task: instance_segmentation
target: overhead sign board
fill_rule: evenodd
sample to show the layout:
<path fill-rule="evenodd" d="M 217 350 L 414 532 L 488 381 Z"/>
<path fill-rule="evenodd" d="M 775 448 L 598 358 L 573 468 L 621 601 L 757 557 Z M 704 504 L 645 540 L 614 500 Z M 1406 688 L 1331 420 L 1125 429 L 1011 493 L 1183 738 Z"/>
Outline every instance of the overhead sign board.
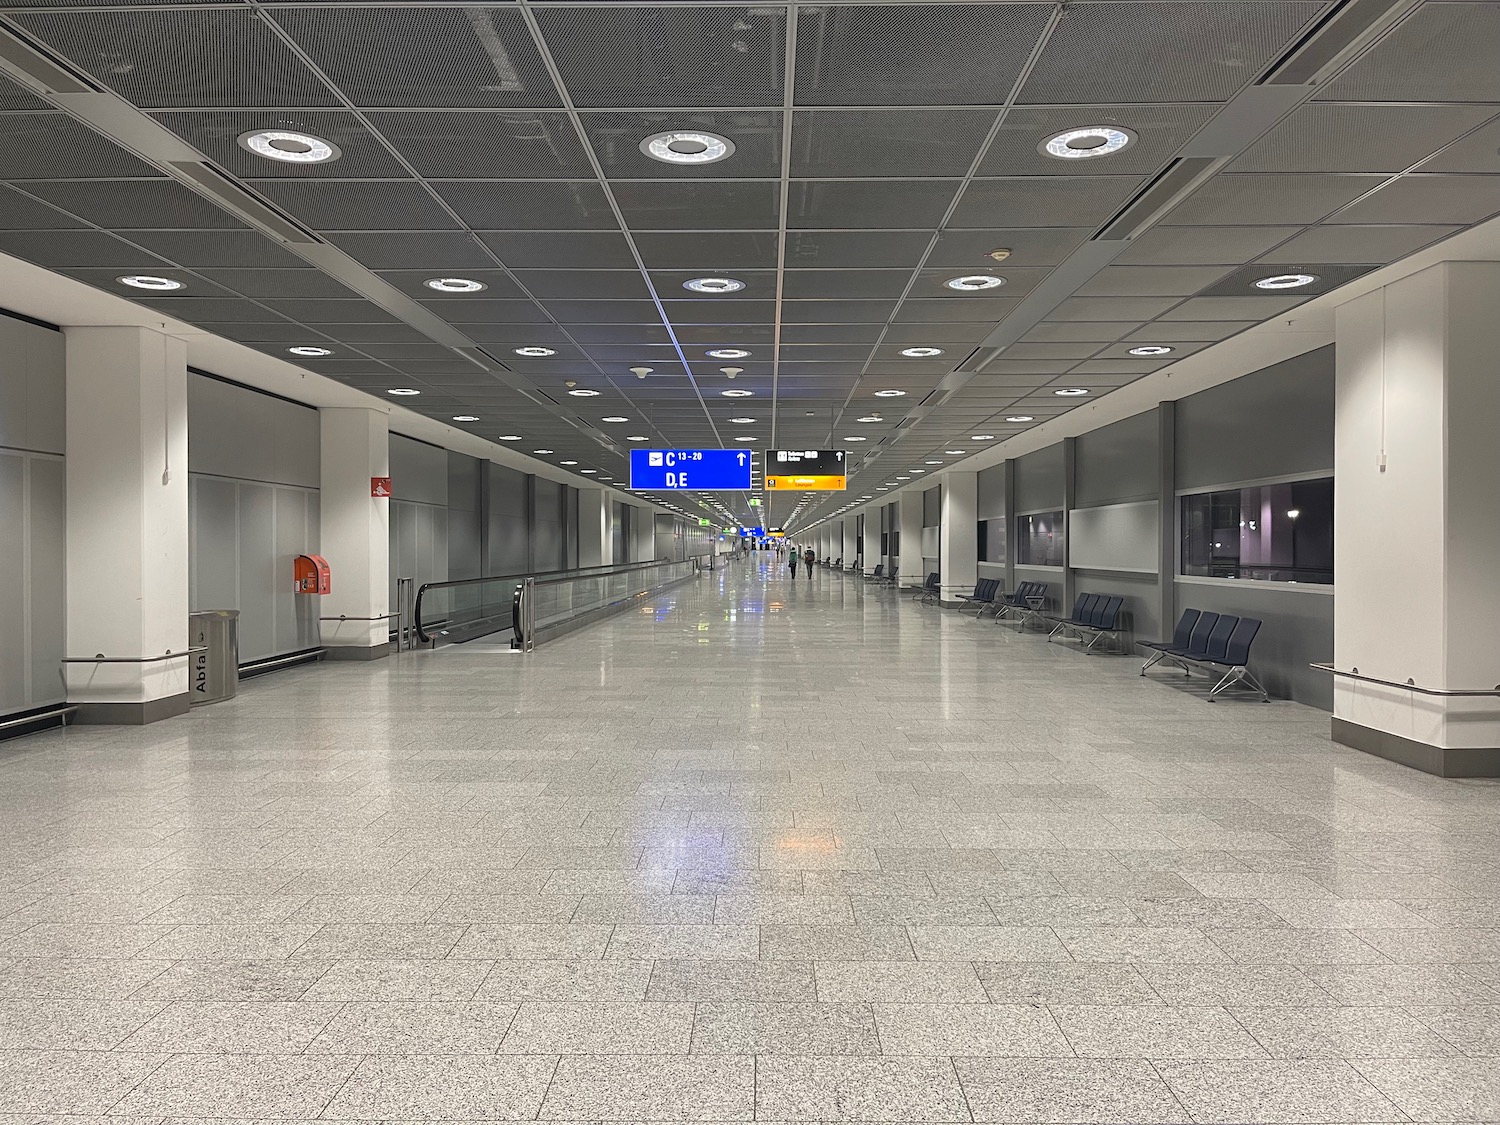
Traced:
<path fill-rule="evenodd" d="M 766 489 L 805 491 L 842 491 L 846 489 L 846 452 L 842 450 L 773 450 L 766 453 L 764 479 Z"/>
<path fill-rule="evenodd" d="M 752 456 L 748 451 L 715 449 L 695 450 L 662 450 L 632 449 L 630 460 L 630 486 L 631 490 L 660 491 L 748 491 L 751 487 Z"/>

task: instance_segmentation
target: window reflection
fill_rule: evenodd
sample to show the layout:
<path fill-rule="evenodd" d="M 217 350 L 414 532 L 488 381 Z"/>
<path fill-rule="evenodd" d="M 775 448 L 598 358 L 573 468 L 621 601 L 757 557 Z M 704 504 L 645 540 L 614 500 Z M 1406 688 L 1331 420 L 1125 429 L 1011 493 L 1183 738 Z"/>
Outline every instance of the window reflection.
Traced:
<path fill-rule="evenodd" d="M 1063 515 L 1062 511 L 1017 516 L 1017 565 L 1064 566 L 1065 542 Z"/>
<path fill-rule="evenodd" d="M 1181 572 L 1186 575 L 1254 580 L 1329 584 L 1333 583 L 1333 478 L 1316 479 L 1188 495 L 1181 499 L 1182 535 Z"/>

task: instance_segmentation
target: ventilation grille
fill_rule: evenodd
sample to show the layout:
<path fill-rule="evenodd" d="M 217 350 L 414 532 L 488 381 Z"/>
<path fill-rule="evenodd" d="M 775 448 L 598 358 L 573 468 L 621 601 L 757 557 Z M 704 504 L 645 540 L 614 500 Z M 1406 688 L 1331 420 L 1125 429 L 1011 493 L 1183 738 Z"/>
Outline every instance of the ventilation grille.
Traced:
<path fill-rule="evenodd" d="M 97 88 L 79 76 L 70 67 L 42 48 L 22 39 L 13 31 L 0 31 L 0 61 L 21 72 L 47 92 L 62 94 L 95 93 Z"/>
<path fill-rule="evenodd" d="M 320 240 L 308 230 L 283 213 L 255 197 L 213 166 L 197 162 L 174 162 L 168 165 L 182 177 L 190 181 L 208 196 L 232 211 L 246 217 L 288 243 L 308 245 L 319 244 Z"/>
<path fill-rule="evenodd" d="M 1153 221 L 1190 193 L 1223 163 L 1223 158 L 1207 157 L 1189 157 L 1175 160 L 1106 225 L 1094 241 L 1123 241 L 1149 226 Z"/>
<path fill-rule="evenodd" d="M 1407 10 L 1415 6 L 1416 0 L 1347 0 L 1323 19 L 1274 66 L 1262 85 L 1303 85 L 1316 84 Z"/>

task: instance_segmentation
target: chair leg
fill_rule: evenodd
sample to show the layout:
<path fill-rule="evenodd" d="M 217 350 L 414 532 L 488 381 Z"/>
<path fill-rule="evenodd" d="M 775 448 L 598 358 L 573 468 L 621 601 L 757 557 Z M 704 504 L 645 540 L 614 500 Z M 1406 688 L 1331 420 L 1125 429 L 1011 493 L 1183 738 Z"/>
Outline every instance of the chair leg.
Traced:
<path fill-rule="evenodd" d="M 1163 659 L 1164 655 L 1161 651 L 1156 650 L 1142 667 L 1139 674 L 1144 677 L 1147 670 Z"/>

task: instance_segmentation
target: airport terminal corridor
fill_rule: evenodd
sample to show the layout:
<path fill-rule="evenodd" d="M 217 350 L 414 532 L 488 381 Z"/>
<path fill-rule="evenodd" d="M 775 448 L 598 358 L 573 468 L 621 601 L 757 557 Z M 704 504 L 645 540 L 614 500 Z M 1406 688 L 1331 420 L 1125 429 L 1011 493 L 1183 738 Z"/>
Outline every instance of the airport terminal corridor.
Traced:
<path fill-rule="evenodd" d="M 1089 656 L 1033 633 L 916 605 L 909 596 L 822 568 L 793 580 L 771 553 L 731 561 L 629 612 L 523 655 L 479 644 L 295 669 L 246 682 L 235 699 L 146 727 L 72 727 L 0 746 L 0 1122 L 326 1119 L 384 1121 L 1492 1122 L 1500 1105 L 1500 784 L 1440 779 L 1330 743 L 1326 712 L 1241 691 L 1208 706 L 1204 677 L 1139 669 L 1141 657 Z"/>

